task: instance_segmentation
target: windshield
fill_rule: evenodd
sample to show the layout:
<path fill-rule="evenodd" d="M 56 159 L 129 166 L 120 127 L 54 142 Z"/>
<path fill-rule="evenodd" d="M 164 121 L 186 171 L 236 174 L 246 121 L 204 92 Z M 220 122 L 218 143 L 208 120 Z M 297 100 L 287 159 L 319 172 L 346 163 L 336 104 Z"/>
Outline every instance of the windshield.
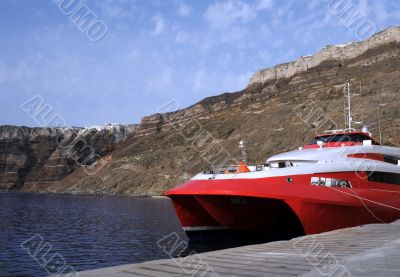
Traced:
<path fill-rule="evenodd" d="M 311 144 L 317 144 L 318 140 L 326 143 L 333 142 L 360 142 L 360 143 L 364 141 L 365 140 L 371 140 L 371 138 L 365 135 L 361 134 L 335 134 L 337 135 L 325 136 L 319 136 L 313 139 L 310 143 Z M 374 142 L 373 140 L 373 144 L 377 144 Z"/>

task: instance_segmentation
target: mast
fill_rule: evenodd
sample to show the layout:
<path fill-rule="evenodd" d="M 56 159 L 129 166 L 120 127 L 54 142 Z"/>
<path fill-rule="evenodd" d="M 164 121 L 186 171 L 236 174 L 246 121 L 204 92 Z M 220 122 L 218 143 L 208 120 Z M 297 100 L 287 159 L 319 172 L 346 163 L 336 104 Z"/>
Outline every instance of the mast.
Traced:
<path fill-rule="evenodd" d="M 358 94 L 351 95 L 350 84 L 350 75 L 348 75 L 344 89 L 344 104 L 345 124 L 345 130 L 348 131 L 352 131 L 353 129 L 353 119 L 351 111 L 351 97 L 353 96 L 357 96 Z"/>
<path fill-rule="evenodd" d="M 380 140 L 379 138 L 379 143 L 382 144 L 382 138 L 381 127 L 380 112 L 380 108 L 381 104 L 379 102 L 378 109 L 378 122 L 379 136 Z"/>
<path fill-rule="evenodd" d="M 246 165 L 247 163 L 247 155 L 244 144 L 244 141 L 243 140 L 239 142 L 239 146 L 241 153 L 241 159 Z"/>

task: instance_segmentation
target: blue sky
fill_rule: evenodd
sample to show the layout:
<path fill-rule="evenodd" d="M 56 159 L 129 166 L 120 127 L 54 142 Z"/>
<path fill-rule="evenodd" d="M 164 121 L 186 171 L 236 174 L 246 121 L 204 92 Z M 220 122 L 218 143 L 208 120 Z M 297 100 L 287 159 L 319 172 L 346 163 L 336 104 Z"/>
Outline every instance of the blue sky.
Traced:
<path fill-rule="evenodd" d="M 208 96 L 241 90 L 246 86 L 251 76 L 256 70 L 292 60 L 300 56 L 311 54 L 328 44 L 339 44 L 361 39 L 360 32 L 353 26 L 347 26 L 342 15 L 334 7 L 335 0 L 284 1 L 272 0 L 113 0 L 79 0 L 80 4 L 85 4 L 107 28 L 105 36 L 97 42 L 91 41 L 85 32 L 80 30 L 61 9 L 58 2 L 78 1 L 74 0 L 0 0 L 0 102 L 0 124 L 35 126 L 37 122 L 21 109 L 21 104 L 38 94 L 58 114 L 64 118 L 67 125 L 84 126 L 107 123 L 138 123 L 141 117 L 157 112 L 158 108 L 174 99 L 183 107 L 190 105 Z M 364 21 L 372 24 L 377 31 L 400 23 L 400 1 L 347 0 L 363 17 Z"/>

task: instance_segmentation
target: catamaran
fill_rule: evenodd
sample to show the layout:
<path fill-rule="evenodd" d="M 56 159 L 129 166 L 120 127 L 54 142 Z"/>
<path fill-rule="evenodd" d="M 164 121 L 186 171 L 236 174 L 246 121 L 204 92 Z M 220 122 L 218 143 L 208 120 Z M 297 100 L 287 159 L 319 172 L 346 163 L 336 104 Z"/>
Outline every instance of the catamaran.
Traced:
<path fill-rule="evenodd" d="M 186 183 L 168 191 L 167 196 L 171 198 L 177 215 L 184 229 L 189 236 L 204 232 L 213 232 L 223 230 L 269 232 L 286 232 L 296 235 L 313 234 L 371 223 L 390 223 L 400 218 L 400 148 L 384 146 L 372 138 L 366 127 L 360 131 L 354 130 L 351 109 L 351 101 L 350 82 L 348 79 L 344 89 L 345 101 L 345 128 L 341 130 L 332 130 L 316 136 L 310 143 L 296 150 L 276 155 L 267 159 L 265 163 L 257 165 L 247 165 L 245 156 L 237 166 L 201 172 Z M 244 148 L 242 142 L 239 147 Z"/>

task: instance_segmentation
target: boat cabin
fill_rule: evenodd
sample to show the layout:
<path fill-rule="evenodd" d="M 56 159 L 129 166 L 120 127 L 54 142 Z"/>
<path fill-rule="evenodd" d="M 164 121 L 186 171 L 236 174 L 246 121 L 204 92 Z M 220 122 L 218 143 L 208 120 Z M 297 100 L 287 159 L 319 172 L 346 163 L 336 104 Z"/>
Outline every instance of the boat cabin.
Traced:
<path fill-rule="evenodd" d="M 370 143 L 372 145 L 381 145 L 371 137 L 369 133 L 361 132 L 333 132 L 331 133 L 327 133 L 318 135 L 308 144 L 304 146 L 304 149 L 308 149 L 324 147 L 333 147 L 352 146 L 356 146 Z"/>

